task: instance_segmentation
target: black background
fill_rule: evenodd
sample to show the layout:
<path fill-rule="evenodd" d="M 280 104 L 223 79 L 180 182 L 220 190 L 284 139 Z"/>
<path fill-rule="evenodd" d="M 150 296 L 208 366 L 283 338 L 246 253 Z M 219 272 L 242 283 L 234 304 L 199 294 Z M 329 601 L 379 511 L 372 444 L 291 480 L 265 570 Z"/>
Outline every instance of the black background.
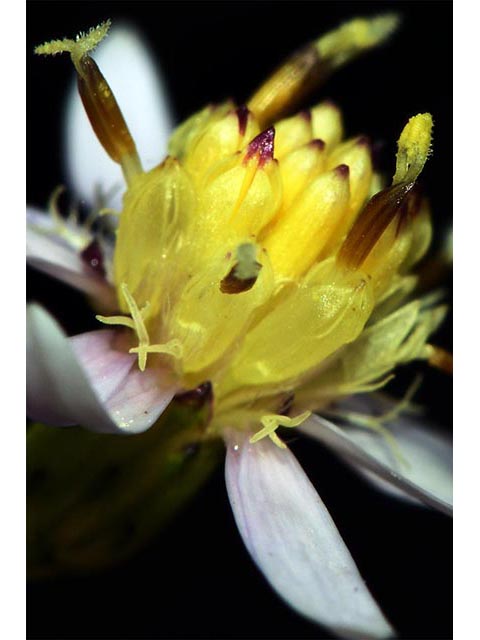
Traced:
<path fill-rule="evenodd" d="M 56 37 L 72 36 L 106 18 L 127 19 L 141 29 L 161 64 L 179 121 L 209 102 L 232 96 L 241 102 L 288 53 L 347 18 L 395 9 L 404 16 L 403 28 L 391 43 L 339 72 L 314 98 L 330 97 L 342 107 L 348 135 L 364 133 L 384 143 L 380 161 L 387 172 L 393 172 L 396 138 L 410 115 L 429 110 L 435 120 L 434 153 L 423 174 L 423 183 L 432 200 L 437 229 L 449 223 L 451 215 L 451 163 L 452 147 L 451 114 L 451 42 L 452 4 L 448 2 L 29 2 L 27 8 L 27 192 L 29 203 L 44 206 L 54 187 L 64 179 L 61 162 L 61 116 L 65 90 L 73 73 L 67 59 L 48 63 L 32 55 L 34 45 Z M 271 591 L 247 555 L 235 528 L 220 469 L 196 499 L 157 539 L 156 543 L 122 567 L 90 577 L 34 584 L 28 586 L 28 638 L 329 638 L 329 634 L 292 613 Z M 376 492 L 317 445 L 299 438 L 290 444 L 330 511 L 369 586 L 402 638 L 451 638 L 451 521 L 442 515 L 397 503 Z M 72 333 L 96 327 L 80 295 L 40 274 L 28 273 L 28 297 L 42 301 Z M 446 430 L 451 426 L 451 380 L 436 371 L 429 371 L 416 399 L 429 407 L 430 416 Z M 451 349 L 451 322 L 447 322 L 435 341 Z M 399 374 L 399 390 L 412 378 L 409 367 Z"/>

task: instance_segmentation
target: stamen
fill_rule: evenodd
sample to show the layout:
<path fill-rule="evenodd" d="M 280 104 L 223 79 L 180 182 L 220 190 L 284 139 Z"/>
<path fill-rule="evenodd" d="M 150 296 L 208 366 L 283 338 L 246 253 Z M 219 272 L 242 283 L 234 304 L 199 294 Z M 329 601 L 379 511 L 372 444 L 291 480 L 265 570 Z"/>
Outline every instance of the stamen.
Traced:
<path fill-rule="evenodd" d="M 143 172 L 136 147 L 122 113 L 108 84 L 94 60 L 88 56 L 84 56 L 80 61 L 79 66 L 82 72 L 78 76 L 78 89 L 91 124 L 100 142 L 113 161 L 121 165 L 126 181 L 130 182 L 133 176 Z"/>
<path fill-rule="evenodd" d="M 444 349 L 434 345 L 426 345 L 429 354 L 428 363 L 429 365 L 442 371 L 448 374 L 453 374 L 453 358 L 452 354 Z"/>
<path fill-rule="evenodd" d="M 239 131 L 241 138 L 245 135 L 246 130 L 249 116 L 250 114 L 248 109 L 244 104 L 236 109 L 236 114 L 238 119 Z"/>
<path fill-rule="evenodd" d="M 95 62 L 89 55 L 107 34 L 110 24 L 110 20 L 84 34 L 78 35 L 76 39 L 55 40 L 35 48 L 35 54 L 55 55 L 64 52 L 69 52 L 78 75 L 78 89 L 88 117 L 98 139 L 113 161 L 121 165 L 127 184 L 136 174 L 143 172 L 135 144 L 120 109 L 108 84 Z"/>
<path fill-rule="evenodd" d="M 397 236 L 407 217 L 414 214 L 419 205 L 418 196 L 413 189 L 415 182 L 423 168 L 431 149 L 431 135 L 433 123 L 430 114 L 426 113 L 412 117 L 404 128 L 398 142 L 398 149 L 395 175 L 391 186 L 374 195 L 367 203 L 352 227 L 339 252 L 338 257 L 339 262 L 352 269 L 357 269 L 362 265 L 385 230 L 396 215 L 400 214 Z"/>
<path fill-rule="evenodd" d="M 375 195 L 368 202 L 352 227 L 338 254 L 338 261 L 348 267 L 355 270 L 360 268 L 385 230 L 401 209 L 407 196 L 415 184 L 411 183 L 404 183 L 386 188 Z"/>
<path fill-rule="evenodd" d="M 236 262 L 228 274 L 224 277 L 220 283 L 220 289 L 222 293 L 231 294 L 241 293 L 250 290 L 254 285 L 257 279 L 262 266 L 256 259 L 257 250 L 254 244 L 246 243 L 239 246 L 236 253 Z"/>
<path fill-rule="evenodd" d="M 270 414 L 266 415 L 261 418 L 261 423 L 264 427 L 252 436 L 249 441 L 252 444 L 268 436 L 279 448 L 286 448 L 286 446 L 276 433 L 276 429 L 280 426 L 290 428 L 298 426 L 304 422 L 312 414 L 309 410 L 293 418 L 284 415 Z"/>
<path fill-rule="evenodd" d="M 313 43 L 289 57 L 281 67 L 276 70 L 248 101 L 248 107 L 262 124 L 270 124 L 293 110 L 311 92 L 326 79 L 326 70 Z"/>
<path fill-rule="evenodd" d="M 399 18 L 392 13 L 370 19 L 355 19 L 326 34 L 316 41 L 311 43 L 288 59 L 281 67 L 274 72 L 249 100 L 248 106 L 263 125 L 269 124 L 291 111 L 303 101 L 309 93 L 326 80 L 331 73 L 365 51 L 384 42 L 398 26 Z"/>

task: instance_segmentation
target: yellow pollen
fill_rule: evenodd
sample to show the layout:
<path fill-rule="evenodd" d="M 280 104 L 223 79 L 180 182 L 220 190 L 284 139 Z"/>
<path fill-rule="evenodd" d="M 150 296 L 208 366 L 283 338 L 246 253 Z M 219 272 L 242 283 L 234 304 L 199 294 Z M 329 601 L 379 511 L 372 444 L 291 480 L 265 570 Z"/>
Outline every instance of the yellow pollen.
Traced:
<path fill-rule="evenodd" d="M 261 423 L 264 427 L 252 436 L 249 441 L 252 444 L 268 436 L 279 448 L 286 448 L 286 446 L 276 433 L 277 428 L 280 426 L 290 428 L 296 427 L 303 423 L 311 414 L 310 410 L 303 413 L 293 418 L 287 416 L 274 414 L 267 414 L 261 418 Z"/>
<path fill-rule="evenodd" d="M 81 68 L 79 62 L 82 57 L 92 52 L 107 35 L 111 25 L 111 21 L 107 20 L 94 27 L 93 27 L 86 33 L 79 33 L 74 40 L 68 38 L 53 40 L 38 46 L 34 50 L 37 55 L 55 55 L 66 52 L 71 54 L 74 63 L 79 73 Z"/>
<path fill-rule="evenodd" d="M 402 182 L 414 182 L 418 177 L 424 166 L 427 159 L 431 152 L 431 146 L 433 122 L 432 117 L 429 113 L 423 113 L 412 117 L 404 128 L 398 141 L 398 149 L 396 161 L 396 172 L 393 178 L 392 184 L 396 185 Z"/>
<path fill-rule="evenodd" d="M 133 353 L 138 354 L 138 365 L 140 370 L 144 371 L 146 367 L 148 353 L 162 353 L 170 355 L 176 358 L 181 358 L 182 354 L 182 346 L 179 340 L 173 339 L 164 344 L 150 344 L 150 338 L 144 320 L 150 306 L 148 301 L 140 310 L 129 290 L 126 283 L 122 283 L 120 287 L 132 318 L 124 316 L 105 316 L 97 315 L 96 319 L 105 324 L 110 325 L 118 325 L 125 326 L 135 331 L 139 342 L 138 346 L 130 349 L 128 353 Z"/>

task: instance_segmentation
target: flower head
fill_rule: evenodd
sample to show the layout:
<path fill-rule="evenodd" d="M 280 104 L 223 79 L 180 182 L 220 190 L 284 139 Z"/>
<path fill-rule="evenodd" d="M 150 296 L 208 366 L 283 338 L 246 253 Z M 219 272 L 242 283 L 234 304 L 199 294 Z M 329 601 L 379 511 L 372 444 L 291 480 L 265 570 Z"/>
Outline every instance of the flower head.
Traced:
<path fill-rule="evenodd" d="M 389 627 L 365 587 L 323 504 L 276 430 L 280 427 L 303 429 L 418 499 L 449 511 L 441 497 L 392 472 L 394 464 L 371 454 L 327 420 L 310 417 L 313 411 L 325 412 L 343 397 L 384 387 L 395 365 L 415 359 L 438 360 L 438 350 L 426 342 L 446 313 L 435 297 L 412 298 L 417 279 L 412 270 L 430 246 L 431 226 L 428 206 L 416 184 L 431 149 L 432 118 L 428 113 L 412 116 L 399 136 L 396 169 L 390 185 L 373 170 L 369 142 L 364 136 L 344 141 L 341 113 L 330 101 L 288 116 L 313 85 L 349 59 L 384 40 L 396 25 L 396 18 L 384 16 L 370 20 L 355 20 L 320 38 L 287 61 L 243 106 L 228 102 L 203 109 L 177 128 L 169 140 L 169 156 L 152 169 L 144 172 L 135 142 L 106 79 L 89 54 L 107 34 L 108 23 L 72 40 L 53 41 L 36 49 L 41 54 L 70 53 L 77 72 L 79 92 L 94 131 L 109 157 L 121 167 L 127 186 L 116 228 L 111 260 L 107 251 L 100 253 L 108 279 L 102 281 L 113 295 L 109 312 L 96 317 L 111 328 L 66 341 L 54 323 L 38 309 L 32 309 L 30 414 L 54 424 L 78 424 L 101 431 L 139 432 L 151 426 L 176 394 L 208 386 L 212 412 L 205 438 L 223 438 L 227 446 L 227 487 L 239 528 L 250 552 L 276 590 L 302 613 L 333 628 L 340 636 L 366 632 L 378 638 L 389 633 Z M 44 397 L 45 372 L 54 383 L 53 403 Z M 363 416 L 363 425 L 383 433 L 382 421 Z M 333 579 L 337 584 L 330 597 L 323 601 Z M 52 349 L 62 354 L 61 362 L 48 356 Z M 390 407 L 390 419 L 399 412 Z"/>

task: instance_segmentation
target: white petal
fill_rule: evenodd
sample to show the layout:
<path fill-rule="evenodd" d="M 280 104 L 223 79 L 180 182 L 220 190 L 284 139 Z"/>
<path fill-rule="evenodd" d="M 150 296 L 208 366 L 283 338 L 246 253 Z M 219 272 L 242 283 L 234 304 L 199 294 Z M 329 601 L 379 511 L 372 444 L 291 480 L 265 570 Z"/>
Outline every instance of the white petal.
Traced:
<path fill-rule="evenodd" d="M 450 505 L 453 503 L 453 456 L 451 439 L 437 430 L 436 431 L 421 423 L 421 418 L 402 415 L 385 426 L 394 437 L 403 460 L 396 458 L 384 438 L 370 430 L 347 426 L 343 427 L 346 434 L 360 447 L 378 460 L 387 465 L 420 487 L 428 491 Z M 380 415 L 392 409 L 393 403 L 379 394 L 370 394 L 351 397 L 339 404 L 339 409 L 370 415 Z M 377 486 L 397 497 L 412 500 L 412 498 L 369 473 L 364 474 Z"/>
<path fill-rule="evenodd" d="M 77 424 L 98 432 L 123 433 L 138 433 L 150 428 L 168 405 L 175 394 L 176 388 L 169 379 L 166 371 L 148 369 L 142 373 L 138 368 L 136 356 L 115 348 L 116 331 L 98 331 L 68 339 L 57 323 L 47 312 L 37 305 L 30 305 L 27 309 L 27 413 L 31 418 L 59 426 Z"/>
<path fill-rule="evenodd" d="M 27 209 L 27 264 L 55 278 L 64 282 L 101 301 L 102 309 L 117 308 L 115 292 L 112 286 L 100 275 L 86 264 L 81 258 L 77 249 L 66 242 L 63 238 L 56 235 L 54 226 L 49 216 L 33 209 Z"/>
<path fill-rule="evenodd" d="M 163 160 L 166 154 L 167 142 L 173 126 L 173 121 L 165 87 L 147 46 L 138 33 L 128 26 L 114 26 L 110 34 L 94 55 L 115 96 L 136 144 L 144 169 L 148 170 Z M 103 195 L 113 189 L 114 195 L 108 199 L 107 205 L 121 211 L 121 196 L 126 188 L 120 167 L 111 160 L 95 137 L 78 94 L 75 81 L 69 93 L 66 116 L 66 156 L 69 182 L 74 188 L 79 196 L 91 204 L 96 204 L 96 193 L 99 187 Z"/>
<path fill-rule="evenodd" d="M 413 474 L 404 466 L 400 469 L 396 460 L 389 456 L 385 458 L 376 451 L 370 450 L 370 446 L 365 448 L 350 436 L 351 432 L 345 428 L 339 428 L 331 422 L 319 416 L 311 415 L 298 429 L 322 442 L 347 461 L 355 468 L 364 472 L 372 472 L 376 477 L 385 481 L 405 494 L 424 504 L 434 508 L 448 515 L 452 515 L 452 504 L 445 500 L 446 495 L 438 495 L 434 492 L 439 488 L 432 486 L 424 486 L 421 472 Z M 437 458 L 435 464 L 445 465 L 445 459 Z M 434 455 L 429 464 L 437 457 Z M 443 475 L 444 471 L 439 474 Z"/>
<path fill-rule="evenodd" d="M 280 449 L 268 439 L 250 445 L 247 435 L 228 431 L 227 436 L 226 482 L 230 500 L 238 528 L 253 559 L 277 593 L 299 612 L 308 618 L 331 629 L 336 635 L 345 638 L 389 638 L 393 631 L 367 589 L 351 556 L 325 506 L 292 453 L 287 449 Z"/>
<path fill-rule="evenodd" d="M 29 206 L 27 206 L 27 229 L 30 228 L 34 229 L 38 231 L 42 231 L 47 234 L 55 233 L 55 224 L 53 218 L 44 210 Z"/>

